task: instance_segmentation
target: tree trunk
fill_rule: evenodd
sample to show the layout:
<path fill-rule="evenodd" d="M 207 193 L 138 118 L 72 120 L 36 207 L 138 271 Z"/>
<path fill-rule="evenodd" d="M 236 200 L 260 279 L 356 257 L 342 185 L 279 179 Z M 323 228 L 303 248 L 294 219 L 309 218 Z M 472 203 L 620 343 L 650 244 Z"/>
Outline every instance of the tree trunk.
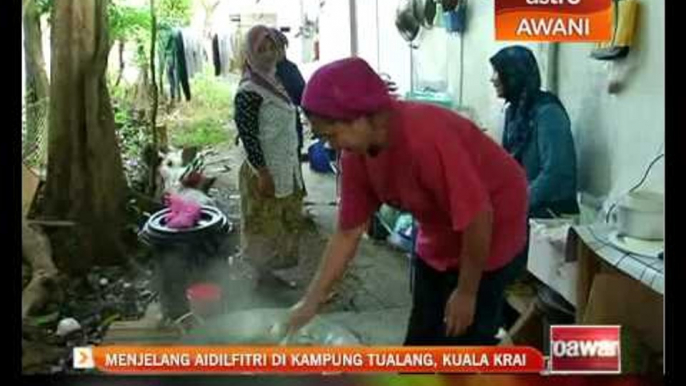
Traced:
<path fill-rule="evenodd" d="M 34 310 L 40 309 L 47 301 L 54 298 L 57 287 L 55 283 L 58 272 L 53 263 L 50 243 L 46 236 L 39 230 L 34 229 L 27 225 L 26 221 L 22 221 L 22 251 L 24 259 L 29 262 L 32 269 L 32 279 L 22 293 L 22 321 Z"/>
<path fill-rule="evenodd" d="M 109 48 L 107 24 L 107 0 L 61 0 L 56 2 L 53 11 L 52 55 L 53 61 L 50 99 L 49 158 L 46 188 L 46 209 L 50 217 L 61 220 L 73 220 L 77 225 L 71 229 L 56 231 L 53 240 L 56 265 L 68 274 L 82 274 L 94 265 L 109 265 L 124 261 L 123 235 L 125 222 L 126 185 L 119 148 L 116 138 L 114 118 L 106 82 L 106 70 Z"/>
<path fill-rule="evenodd" d="M 123 39 L 119 40 L 118 48 L 118 52 L 119 68 L 117 79 L 115 83 L 115 86 L 119 86 L 120 83 L 122 79 L 125 67 L 124 54 L 125 45 L 125 41 L 126 40 Z"/>
<path fill-rule="evenodd" d="M 149 106 L 150 100 L 150 92 L 149 67 L 145 65 L 141 65 L 139 68 L 137 80 L 134 89 L 134 98 L 133 98 L 136 111 L 137 110 L 147 110 L 147 106 Z"/>
<path fill-rule="evenodd" d="M 35 1 L 31 0 L 22 0 L 22 17 L 24 17 L 27 11 L 27 9 L 35 3 Z"/>
<path fill-rule="evenodd" d="M 151 26 L 151 41 L 150 54 L 151 86 L 152 99 L 151 112 L 150 127 L 152 138 L 153 151 L 157 153 L 159 148 L 156 123 L 157 122 L 158 102 L 158 89 L 156 75 L 156 62 L 157 56 L 156 52 L 157 30 L 157 23 L 155 9 L 155 4 L 154 0 L 150 0 Z M 156 184 L 157 170 L 151 167 L 149 177 L 149 194 L 153 194 L 157 189 Z"/>
<path fill-rule="evenodd" d="M 41 123 L 45 117 L 47 111 L 45 103 L 49 92 L 49 83 L 45 68 L 45 63 L 42 46 L 42 33 L 40 19 L 40 15 L 36 6 L 35 2 L 29 2 L 25 7 L 23 20 L 25 61 L 26 91 L 25 95 L 26 117 L 26 130 L 25 146 L 31 146 L 35 144 L 40 132 Z"/>

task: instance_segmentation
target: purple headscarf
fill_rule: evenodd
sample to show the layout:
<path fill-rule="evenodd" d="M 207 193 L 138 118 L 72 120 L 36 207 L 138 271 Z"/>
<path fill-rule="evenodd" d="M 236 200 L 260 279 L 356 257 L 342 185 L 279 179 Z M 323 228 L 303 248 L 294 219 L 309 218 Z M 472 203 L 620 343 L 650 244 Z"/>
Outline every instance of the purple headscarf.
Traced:
<path fill-rule="evenodd" d="M 359 58 L 347 58 L 330 63 L 317 70 L 312 76 L 305 89 L 302 100 L 302 107 L 309 113 L 336 120 L 351 120 L 383 110 L 390 106 L 393 99 L 389 94 L 386 84 L 367 62 Z"/>
<path fill-rule="evenodd" d="M 278 57 L 273 60 L 258 52 L 258 48 L 265 39 L 272 39 L 273 42 L 278 45 L 271 29 L 262 25 L 256 25 L 248 31 L 244 48 L 246 63 L 241 81 L 241 83 L 249 81 L 259 85 L 268 90 L 278 97 L 289 103 L 292 103 L 285 89 L 276 77 L 276 65 Z"/>

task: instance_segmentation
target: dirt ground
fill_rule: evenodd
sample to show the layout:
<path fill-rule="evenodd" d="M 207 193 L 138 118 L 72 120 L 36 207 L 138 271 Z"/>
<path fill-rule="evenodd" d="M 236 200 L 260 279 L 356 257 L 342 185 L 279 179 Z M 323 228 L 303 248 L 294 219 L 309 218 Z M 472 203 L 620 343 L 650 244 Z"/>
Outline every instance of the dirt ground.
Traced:
<path fill-rule="evenodd" d="M 409 286 L 409 268 L 407 255 L 385 243 L 371 240 L 365 237 L 348 272 L 335 289 L 333 296 L 322 311 L 328 319 L 342 325 L 358 335 L 363 342 L 369 344 L 400 344 L 404 336 L 411 300 Z M 282 308 L 291 306 L 298 300 L 315 272 L 328 238 L 334 230 L 336 219 L 336 182 L 334 174 L 316 174 L 305 161 L 302 168 L 308 195 L 305 200 L 305 209 L 311 219 L 311 225 L 301 238 L 300 261 L 298 266 L 278 273 L 284 280 L 295 282 L 295 289 L 284 286 L 271 286 L 254 289 L 250 286 L 241 288 L 240 293 L 228 294 L 230 310 L 258 308 Z M 228 145 L 216 146 L 206 160 L 206 174 L 218 177 L 210 193 L 237 228 L 240 222 L 240 207 L 237 182 L 237 172 L 241 161 L 240 148 Z M 238 244 L 239 229 L 230 235 L 229 244 L 235 249 Z"/>

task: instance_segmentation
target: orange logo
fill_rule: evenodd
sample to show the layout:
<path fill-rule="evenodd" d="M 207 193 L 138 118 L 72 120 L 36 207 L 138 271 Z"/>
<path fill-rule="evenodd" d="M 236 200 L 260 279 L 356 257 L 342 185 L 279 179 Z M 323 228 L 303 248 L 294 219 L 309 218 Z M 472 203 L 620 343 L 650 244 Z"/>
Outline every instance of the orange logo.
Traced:
<path fill-rule="evenodd" d="M 612 36 L 612 0 L 496 0 L 495 7 L 496 40 L 515 41 L 583 42 L 601 42 L 610 40 Z"/>
<path fill-rule="evenodd" d="M 92 348 L 88 347 L 75 347 L 73 350 L 73 367 L 76 369 L 91 369 L 95 367 L 95 366 Z"/>

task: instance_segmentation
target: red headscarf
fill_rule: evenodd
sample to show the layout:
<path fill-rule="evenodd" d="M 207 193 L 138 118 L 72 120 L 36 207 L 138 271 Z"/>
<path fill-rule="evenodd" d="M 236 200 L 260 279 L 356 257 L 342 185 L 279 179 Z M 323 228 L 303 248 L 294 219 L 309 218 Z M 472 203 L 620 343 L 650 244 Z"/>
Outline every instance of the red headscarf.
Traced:
<path fill-rule="evenodd" d="M 376 72 L 361 58 L 347 58 L 330 63 L 317 70 L 312 76 L 305 89 L 302 100 L 302 107 L 309 113 L 336 120 L 351 120 L 383 110 L 390 106 L 393 99 L 389 94 L 386 84 Z"/>

